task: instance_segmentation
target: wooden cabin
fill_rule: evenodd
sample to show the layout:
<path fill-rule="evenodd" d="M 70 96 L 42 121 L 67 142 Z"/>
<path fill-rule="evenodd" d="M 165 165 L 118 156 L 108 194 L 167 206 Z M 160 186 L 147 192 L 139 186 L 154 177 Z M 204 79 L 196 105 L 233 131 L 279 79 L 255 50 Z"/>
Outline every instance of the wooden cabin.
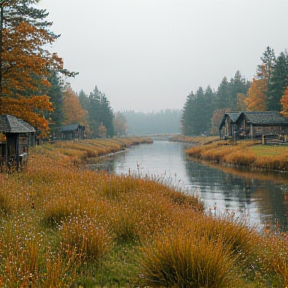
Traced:
<path fill-rule="evenodd" d="M 237 121 L 237 124 L 239 133 L 239 137 L 251 139 L 260 138 L 263 136 L 286 135 L 288 135 L 288 120 L 279 113 L 281 112 L 271 111 L 256 112 L 252 112 L 246 111 L 248 112 L 242 112 Z"/>
<path fill-rule="evenodd" d="M 271 136 L 288 135 L 288 120 L 279 113 L 281 112 L 272 111 L 268 111 L 254 112 L 246 111 L 244 112 L 233 112 L 225 113 L 221 122 L 219 129 L 220 139 L 225 139 L 235 137 L 235 139 L 251 139 L 260 138 L 263 136 L 267 137 Z"/>
<path fill-rule="evenodd" d="M 73 140 L 77 139 L 80 140 L 84 139 L 84 136 L 85 126 L 81 126 L 80 124 L 71 124 L 62 127 L 60 133 L 61 131 L 61 136 L 62 140 Z"/>
<path fill-rule="evenodd" d="M 225 139 L 230 138 L 235 136 L 238 130 L 237 121 L 241 113 L 242 112 L 228 112 L 226 113 L 225 113 L 220 125 L 219 129 L 219 133 L 220 139 Z"/>
<path fill-rule="evenodd" d="M 29 147 L 35 145 L 35 135 L 36 131 L 32 126 L 21 119 L 11 115 L 0 115 L 0 131 L 1 135 L 0 142 L 0 168 L 2 171 L 6 168 L 9 170 L 14 169 L 18 170 L 19 168 L 24 167 L 28 160 L 28 155 Z"/>

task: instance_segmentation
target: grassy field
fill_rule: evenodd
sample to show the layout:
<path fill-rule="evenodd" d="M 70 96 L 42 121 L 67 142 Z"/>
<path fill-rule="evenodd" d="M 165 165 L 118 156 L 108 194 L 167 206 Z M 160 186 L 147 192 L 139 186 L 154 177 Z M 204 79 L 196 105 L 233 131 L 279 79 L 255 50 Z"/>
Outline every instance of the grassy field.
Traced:
<path fill-rule="evenodd" d="M 288 146 L 278 146 L 262 145 L 260 141 L 244 140 L 238 141 L 235 143 L 230 143 L 225 140 L 218 140 L 189 148 L 186 152 L 187 155 L 202 159 L 214 161 L 218 163 L 245 166 L 261 169 L 271 170 L 288 171 Z"/>
<path fill-rule="evenodd" d="M 196 196 L 185 194 L 155 181 L 128 176 L 118 176 L 79 169 L 82 163 L 94 157 L 122 149 L 126 146 L 146 139 L 114 139 L 112 140 L 88 140 L 76 142 L 60 142 L 38 146 L 29 157 L 27 170 L 12 174 L 0 173 L 0 212 L 1 216 L 0 243 L 0 287 L 80 287 L 194 287 L 198 288 L 255 287 L 288 287 L 288 235 L 264 230 L 260 232 L 255 227 L 248 227 L 244 221 L 231 215 L 223 215 L 220 219 L 204 212 L 203 205 Z"/>

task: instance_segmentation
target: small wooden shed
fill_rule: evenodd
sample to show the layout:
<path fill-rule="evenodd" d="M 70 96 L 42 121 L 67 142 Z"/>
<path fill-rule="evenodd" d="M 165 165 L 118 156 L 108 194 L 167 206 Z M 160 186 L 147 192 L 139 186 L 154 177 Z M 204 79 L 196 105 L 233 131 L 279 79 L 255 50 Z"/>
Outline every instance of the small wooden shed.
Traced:
<path fill-rule="evenodd" d="M 83 126 L 79 124 L 72 124 L 64 126 L 61 129 L 61 133 L 62 137 L 60 137 L 64 140 L 84 139 L 84 136 L 85 126 Z"/>
<path fill-rule="evenodd" d="M 17 171 L 19 167 L 27 163 L 29 147 L 33 146 L 35 143 L 35 136 L 36 130 L 29 124 L 21 119 L 11 115 L 0 115 L 0 132 L 3 136 L 0 140 L 0 167 L 2 171 L 5 165 L 9 170 L 11 167 L 15 167 Z"/>

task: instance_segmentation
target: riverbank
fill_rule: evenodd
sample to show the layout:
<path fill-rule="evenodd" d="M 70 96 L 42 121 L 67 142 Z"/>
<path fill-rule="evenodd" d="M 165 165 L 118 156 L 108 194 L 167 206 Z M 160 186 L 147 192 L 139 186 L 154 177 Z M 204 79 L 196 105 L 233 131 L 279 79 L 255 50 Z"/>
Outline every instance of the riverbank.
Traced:
<path fill-rule="evenodd" d="M 288 171 L 288 146 L 264 145 L 258 140 L 239 140 L 233 143 L 226 140 L 217 140 L 215 141 L 207 142 L 201 145 L 197 145 L 186 150 L 187 155 L 195 158 L 213 161 L 220 164 L 238 166 L 245 166 L 257 169 L 284 171 Z"/>
<path fill-rule="evenodd" d="M 181 135 L 174 135 L 169 138 L 169 141 L 174 142 L 179 142 L 186 143 L 194 145 L 202 145 L 211 143 L 219 140 L 219 137 L 217 136 L 201 136 L 193 137 Z"/>
<path fill-rule="evenodd" d="M 112 154 L 117 152 L 122 151 L 134 145 L 145 144 L 152 144 L 153 140 L 148 137 L 122 137 L 124 138 L 101 139 L 89 139 L 78 141 L 59 141 L 43 143 L 43 144 L 34 148 L 34 154 L 41 154 L 50 155 L 50 157 L 64 157 L 66 161 L 73 163 L 74 165 L 86 163 L 90 160 L 93 161 L 93 159 L 98 158 L 102 156 Z"/>
<path fill-rule="evenodd" d="M 232 215 L 223 215 L 220 219 L 204 212 L 203 205 L 197 197 L 187 195 L 151 180 L 128 176 L 116 176 L 112 174 L 81 170 L 78 166 L 91 158 L 122 149 L 128 145 L 132 145 L 129 139 L 102 139 L 100 143 L 95 140 L 49 143 L 37 147 L 29 157 L 27 170 L 12 174 L 0 174 L 1 191 L 0 196 L 1 229 L 0 234 L 0 287 L 7 287 L 120 287 L 142 287 L 146 286 L 173 287 L 207 287 L 211 288 L 246 287 L 284 287 L 288 285 L 287 258 L 288 245 L 286 235 L 272 234 L 267 231 L 258 232 L 256 228 L 249 227 L 239 219 L 234 219 Z"/>

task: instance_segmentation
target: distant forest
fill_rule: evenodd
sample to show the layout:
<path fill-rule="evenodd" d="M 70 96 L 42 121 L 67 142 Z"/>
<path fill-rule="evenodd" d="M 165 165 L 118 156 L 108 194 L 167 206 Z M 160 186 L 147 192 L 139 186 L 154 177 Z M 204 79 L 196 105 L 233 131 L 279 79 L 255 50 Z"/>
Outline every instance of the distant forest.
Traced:
<path fill-rule="evenodd" d="M 156 112 L 151 112 L 147 113 L 141 112 L 136 112 L 132 110 L 121 112 L 126 119 L 127 129 L 127 135 L 138 135 L 161 134 L 171 134 L 180 133 L 181 131 L 180 125 L 181 121 L 181 110 L 171 109 L 163 110 Z"/>

